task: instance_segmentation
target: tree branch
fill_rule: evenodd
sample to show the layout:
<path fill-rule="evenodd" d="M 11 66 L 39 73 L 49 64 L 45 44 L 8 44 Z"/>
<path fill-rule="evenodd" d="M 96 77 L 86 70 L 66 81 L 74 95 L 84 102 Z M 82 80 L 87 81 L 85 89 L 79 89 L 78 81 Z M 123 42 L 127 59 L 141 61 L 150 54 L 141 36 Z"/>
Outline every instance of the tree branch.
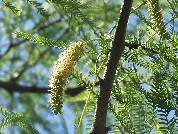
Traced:
<path fill-rule="evenodd" d="M 125 34 L 128 20 L 130 13 L 132 5 L 132 0 L 124 0 L 124 2 L 121 13 L 120 18 L 118 22 L 118 27 L 117 25 L 115 36 L 113 41 L 109 59 L 107 65 L 106 72 L 102 81 L 100 85 L 100 94 L 97 103 L 97 108 L 95 114 L 95 120 L 93 126 L 93 130 L 92 128 L 91 134 L 106 134 L 107 132 L 106 121 L 106 117 L 107 113 L 108 105 L 109 100 L 114 79 L 115 79 L 115 74 L 118 64 L 119 59 L 120 59 L 123 52 L 125 48 L 125 44 L 124 42 L 125 38 Z"/>
<path fill-rule="evenodd" d="M 34 93 L 49 93 L 49 88 L 47 87 L 43 87 L 29 86 L 25 86 L 21 85 L 11 82 L 6 82 L 0 81 L 0 87 L 5 90 L 11 92 L 16 92 L 25 93 L 29 92 Z"/>
<path fill-rule="evenodd" d="M 9 92 L 13 92 L 26 93 L 49 93 L 49 87 L 45 87 L 29 86 L 19 85 L 19 84 L 12 82 L 6 82 L 0 81 L 0 88 L 1 88 Z M 65 89 L 65 94 L 69 96 L 73 96 L 72 97 L 77 95 L 86 90 L 86 87 L 81 85 L 78 86 L 70 88 L 71 87 L 69 87 Z M 98 86 L 99 84 L 99 82 L 96 82 L 95 86 Z"/>
<path fill-rule="evenodd" d="M 143 50 L 147 51 L 151 51 L 153 54 L 157 54 L 160 53 L 156 51 L 149 48 L 145 47 L 147 45 L 143 44 L 142 45 L 135 42 L 127 43 L 129 42 L 124 42 L 124 45 L 130 49 L 138 49 L 139 45 Z"/>

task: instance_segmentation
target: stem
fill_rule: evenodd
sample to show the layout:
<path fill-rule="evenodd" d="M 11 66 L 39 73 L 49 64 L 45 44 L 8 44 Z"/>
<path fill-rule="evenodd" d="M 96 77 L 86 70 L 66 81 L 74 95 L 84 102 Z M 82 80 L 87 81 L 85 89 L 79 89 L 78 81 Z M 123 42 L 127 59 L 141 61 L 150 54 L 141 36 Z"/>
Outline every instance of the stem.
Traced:
<path fill-rule="evenodd" d="M 91 93 L 90 91 L 87 97 L 86 102 L 85 104 L 81 115 L 80 118 L 77 128 L 78 131 L 82 123 L 82 121 L 84 117 L 88 104 L 90 100 L 91 94 Z"/>
<path fill-rule="evenodd" d="M 125 34 L 127 26 L 127 24 L 131 9 L 132 5 L 132 0 L 124 0 L 124 2 L 120 16 L 120 18 L 118 22 L 118 26 L 117 26 L 114 39 L 112 43 L 112 47 L 110 53 L 109 59 L 107 65 L 106 72 L 102 81 L 101 80 L 100 89 L 100 94 L 97 102 L 97 106 L 95 114 L 95 119 L 91 133 L 92 134 L 106 134 L 108 130 L 107 129 L 106 124 L 106 120 L 108 105 L 109 100 L 113 83 L 113 82 L 115 78 L 115 74 L 118 64 L 118 62 L 121 57 L 125 47 L 125 43 L 124 42 L 125 38 Z"/>

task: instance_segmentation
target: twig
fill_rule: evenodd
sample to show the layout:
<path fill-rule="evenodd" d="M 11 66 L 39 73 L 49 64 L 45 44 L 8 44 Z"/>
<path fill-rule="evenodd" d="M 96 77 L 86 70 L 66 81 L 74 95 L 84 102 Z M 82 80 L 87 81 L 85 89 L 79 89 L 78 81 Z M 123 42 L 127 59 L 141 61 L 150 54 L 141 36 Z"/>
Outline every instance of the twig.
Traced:
<path fill-rule="evenodd" d="M 124 42 L 124 45 L 130 49 L 138 49 L 139 45 L 143 50 L 148 51 L 149 51 L 155 54 L 156 54 L 160 53 L 152 49 L 146 47 L 145 48 L 146 44 L 139 44 L 135 42 L 130 43 L 126 42 Z"/>

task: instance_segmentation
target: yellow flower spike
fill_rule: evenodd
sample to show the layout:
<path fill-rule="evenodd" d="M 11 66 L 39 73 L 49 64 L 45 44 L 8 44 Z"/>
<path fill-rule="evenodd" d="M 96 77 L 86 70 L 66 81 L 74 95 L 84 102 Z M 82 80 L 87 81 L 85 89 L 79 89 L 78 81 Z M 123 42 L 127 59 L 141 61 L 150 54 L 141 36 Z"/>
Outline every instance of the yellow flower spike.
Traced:
<path fill-rule="evenodd" d="M 169 34 L 166 32 L 166 28 L 162 20 L 163 20 L 159 4 L 159 0 L 147 0 L 146 2 L 148 7 L 148 11 L 151 17 L 151 21 L 153 24 L 156 30 L 156 33 L 157 31 L 159 35 L 164 38 L 168 38 Z"/>
<path fill-rule="evenodd" d="M 73 70 L 74 67 L 77 62 L 83 53 L 84 51 L 84 47 L 85 43 L 82 41 L 78 41 L 80 42 L 71 43 L 68 49 L 63 52 L 59 57 L 55 65 L 53 66 L 52 71 L 52 75 L 50 78 L 49 83 L 51 99 L 50 102 L 51 108 L 54 114 L 62 113 L 61 112 L 63 100 L 64 88 L 66 86 L 68 77 L 72 74 Z"/>

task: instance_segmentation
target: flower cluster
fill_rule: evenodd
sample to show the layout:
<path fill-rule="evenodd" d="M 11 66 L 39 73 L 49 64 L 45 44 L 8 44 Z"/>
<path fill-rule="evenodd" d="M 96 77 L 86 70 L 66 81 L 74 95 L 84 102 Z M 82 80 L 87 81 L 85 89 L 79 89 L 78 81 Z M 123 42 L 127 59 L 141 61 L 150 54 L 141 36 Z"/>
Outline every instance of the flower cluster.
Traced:
<path fill-rule="evenodd" d="M 86 44 L 82 41 L 78 41 L 80 42 L 71 43 L 68 49 L 63 52 L 62 55 L 60 55 L 57 61 L 53 67 L 52 70 L 52 75 L 49 81 L 50 92 L 51 98 L 50 102 L 52 111 L 56 114 L 61 113 L 61 111 L 63 100 L 63 91 L 65 86 L 67 82 L 68 77 L 72 74 L 74 67 L 76 63 L 79 59 L 83 53 L 84 51 L 84 44 Z"/>

